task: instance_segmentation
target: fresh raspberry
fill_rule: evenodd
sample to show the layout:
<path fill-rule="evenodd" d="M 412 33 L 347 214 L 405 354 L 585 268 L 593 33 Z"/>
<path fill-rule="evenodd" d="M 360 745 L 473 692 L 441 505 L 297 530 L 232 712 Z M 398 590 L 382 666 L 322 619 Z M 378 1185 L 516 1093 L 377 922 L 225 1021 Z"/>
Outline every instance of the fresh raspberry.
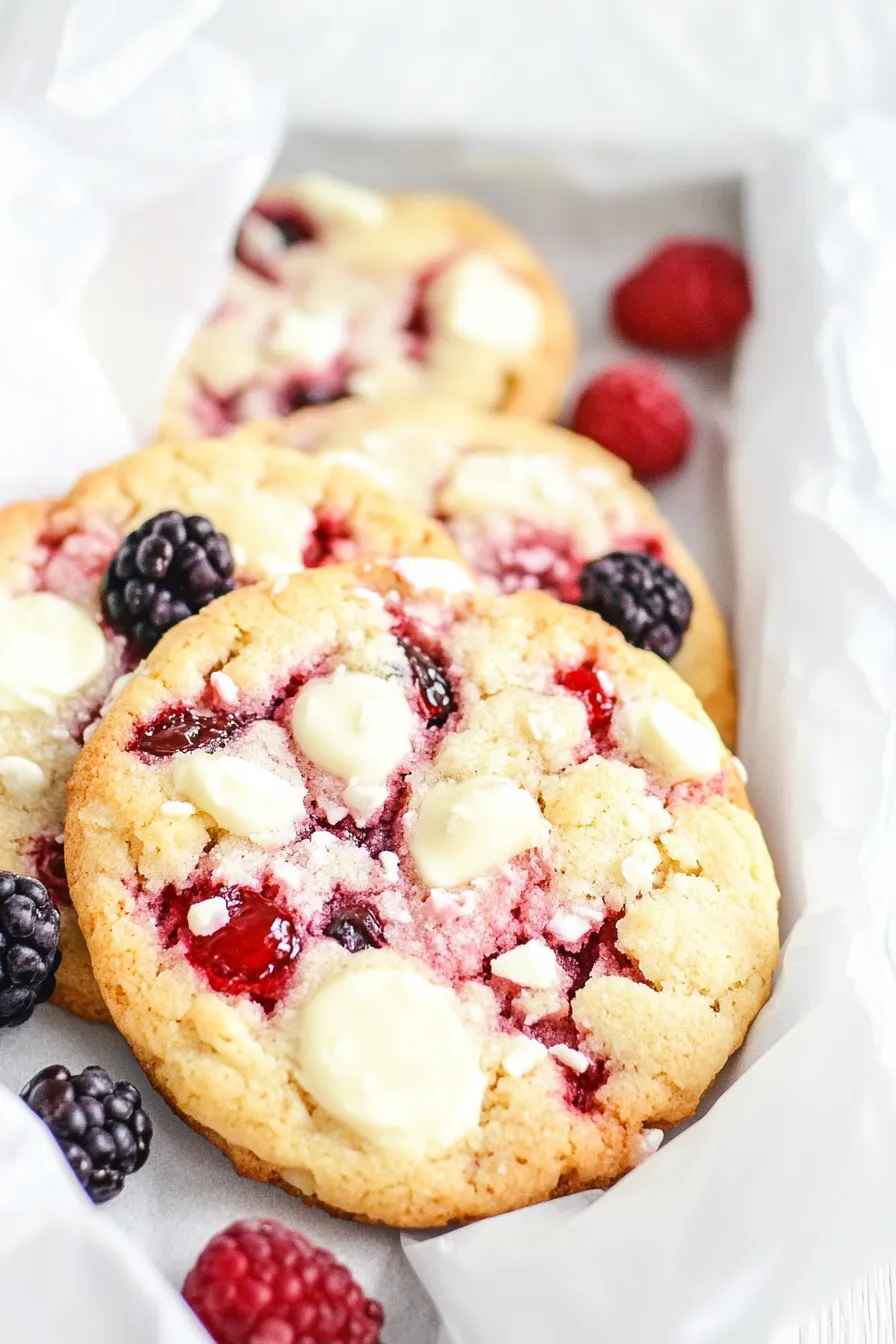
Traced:
<path fill-rule="evenodd" d="M 273 1219 L 237 1221 L 209 1241 L 184 1283 L 183 1296 L 217 1344 L 379 1344 L 384 1317 L 381 1304 L 367 1298 L 350 1273 L 332 1255 Z"/>
<path fill-rule="evenodd" d="M 749 275 L 743 254 L 726 244 L 706 239 L 682 239 L 666 242 L 619 283 L 612 297 L 613 320 L 619 334 L 636 345 L 666 353 L 684 355 L 707 355 L 732 344 L 752 311 Z"/>
<path fill-rule="evenodd" d="M 572 419 L 572 428 L 578 433 L 591 438 L 627 462 L 637 477 L 647 480 L 680 466 L 690 446 L 693 427 L 688 412 L 677 389 L 656 366 L 643 362 L 632 362 L 611 367 L 594 377 L 580 394 Z"/>

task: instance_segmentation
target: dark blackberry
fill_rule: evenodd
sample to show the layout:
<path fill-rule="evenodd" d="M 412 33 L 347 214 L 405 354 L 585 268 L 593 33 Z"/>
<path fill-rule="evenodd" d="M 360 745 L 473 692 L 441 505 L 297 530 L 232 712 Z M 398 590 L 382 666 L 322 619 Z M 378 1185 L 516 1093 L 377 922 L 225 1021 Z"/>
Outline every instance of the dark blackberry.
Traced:
<path fill-rule="evenodd" d="M 382 925 L 375 911 L 367 906 L 358 906 L 345 908 L 329 922 L 324 931 L 325 936 L 336 940 L 350 953 L 383 946 L 384 940 Z"/>
<path fill-rule="evenodd" d="M 59 964 L 60 915 L 44 884 L 35 879 L 1 871 L 0 876 L 0 1027 L 21 1025 L 30 1017 L 36 1005 L 47 1000 L 55 989 L 55 972 Z"/>
<path fill-rule="evenodd" d="M 106 572 L 102 585 L 102 608 L 111 627 L 133 638 L 144 649 L 151 649 L 168 629 L 202 609 L 217 597 L 232 590 L 234 563 L 228 539 L 214 530 L 212 522 L 201 516 L 187 517 L 171 509 L 148 520 L 124 539 Z"/>
<path fill-rule="evenodd" d="M 630 644 L 653 652 L 669 662 L 678 651 L 691 621 L 693 606 L 690 591 L 674 571 L 658 559 L 641 552 L 616 551 L 586 564 L 581 571 L 579 605 L 595 612 L 619 630 Z"/>
<path fill-rule="evenodd" d="M 431 728 L 443 726 L 450 715 L 458 708 L 451 685 L 444 670 L 436 660 L 407 638 L 399 637 L 398 642 L 404 652 L 426 716 L 426 725 Z"/>
<path fill-rule="evenodd" d="M 126 1177 L 141 1168 L 147 1160 L 153 1129 L 150 1117 L 142 1108 L 140 1092 L 128 1082 L 115 1083 L 104 1068 L 94 1065 L 73 1076 L 65 1066 L 55 1065 L 44 1069 L 33 1077 L 21 1094 L 22 1099 L 48 1126 L 76 1176 L 94 1203 L 103 1203 L 120 1193 Z"/>

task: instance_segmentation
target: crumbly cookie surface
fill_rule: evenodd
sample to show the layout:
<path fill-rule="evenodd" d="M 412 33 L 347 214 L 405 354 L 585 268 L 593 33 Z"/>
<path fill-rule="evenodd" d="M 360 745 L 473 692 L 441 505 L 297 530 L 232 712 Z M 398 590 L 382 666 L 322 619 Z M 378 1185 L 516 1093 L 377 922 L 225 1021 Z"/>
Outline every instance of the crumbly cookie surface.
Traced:
<path fill-rule="evenodd" d="M 736 739 L 736 699 L 733 663 L 724 622 L 702 573 L 657 509 L 649 493 L 636 483 L 625 463 L 588 440 L 558 426 L 478 412 L 435 397 L 367 407 L 331 407 L 328 425 L 320 412 L 300 412 L 286 420 L 258 425 L 256 432 L 365 474 L 412 506 L 438 518 L 451 533 L 466 562 L 489 592 L 539 589 L 569 602 L 578 601 L 580 572 L 584 563 L 617 549 L 645 551 L 668 564 L 686 583 L 694 602 L 693 618 L 673 666 L 692 686 L 729 745 Z"/>
<path fill-rule="evenodd" d="M 84 477 L 61 503 L 16 504 L 0 512 L 0 602 L 7 642 L 0 678 L 0 867 L 42 878 L 62 911 L 62 958 L 55 1001 L 88 1018 L 107 1017 L 68 896 L 62 847 L 66 783 L 76 755 L 121 679 L 133 671 L 140 656 L 101 621 L 99 593 L 101 578 L 125 535 L 147 518 L 169 508 L 208 516 L 232 541 L 239 582 L 252 582 L 314 565 L 366 555 L 410 555 L 453 559 L 456 550 L 439 526 L 374 488 L 362 477 L 247 438 L 221 442 L 156 446 Z"/>
<path fill-rule="evenodd" d="M 574 333 L 568 301 L 531 248 L 509 227 L 473 203 L 439 195 L 384 196 L 313 174 L 273 187 L 260 198 L 241 226 L 232 273 L 218 310 L 194 339 L 169 388 L 161 429 L 165 435 L 227 434 L 244 421 L 353 397 L 368 399 L 435 391 L 474 406 L 546 418 L 556 413 L 574 358 Z"/>
<path fill-rule="evenodd" d="M 500 598 L 465 590 L 457 571 L 442 570 L 440 591 L 403 577 L 398 564 L 339 566 L 233 593 L 169 633 L 116 702 L 78 759 L 71 785 L 66 844 L 74 900 L 113 1018 L 162 1092 L 244 1170 L 346 1214 L 395 1225 L 427 1226 L 499 1212 L 558 1194 L 611 1182 L 656 1146 L 660 1131 L 690 1114 L 766 999 L 777 954 L 777 890 L 771 864 L 734 761 L 688 687 L 661 660 L 630 647 L 597 617 L 536 592 Z M 237 694 L 223 702 L 216 686 L 222 672 Z"/>

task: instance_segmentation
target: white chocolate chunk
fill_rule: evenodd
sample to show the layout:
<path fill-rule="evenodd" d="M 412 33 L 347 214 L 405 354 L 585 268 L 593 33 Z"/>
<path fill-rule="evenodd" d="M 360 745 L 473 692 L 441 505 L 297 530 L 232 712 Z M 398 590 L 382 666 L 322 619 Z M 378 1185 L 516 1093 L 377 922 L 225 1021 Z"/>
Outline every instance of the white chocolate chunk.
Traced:
<path fill-rule="evenodd" d="M 374 951 L 359 956 L 363 964 L 344 972 L 326 984 L 303 1008 L 299 1022 L 298 1057 L 300 1082 L 326 1111 L 380 1147 L 411 1154 L 434 1154 L 452 1147 L 478 1126 L 486 1079 L 480 1067 L 479 1051 L 464 1026 L 453 994 L 411 970 L 382 964 Z"/>
<path fill-rule="evenodd" d="M 137 676 L 141 674 L 145 666 L 145 660 L 141 662 L 132 672 L 125 673 L 116 678 L 112 684 L 100 709 L 100 717 L 106 717 L 114 704 L 124 690 Z"/>
<path fill-rule="evenodd" d="M 642 1161 L 656 1152 L 660 1147 L 665 1136 L 664 1131 L 658 1128 L 648 1128 L 643 1130 L 639 1136 L 639 1150 L 638 1161 Z"/>
<path fill-rule="evenodd" d="M 316 766 L 340 779 L 368 783 L 382 783 L 409 752 L 415 720 L 399 683 L 365 673 L 346 672 L 342 675 L 310 680 L 299 693 L 291 714 L 291 727 L 297 745 Z"/>
<path fill-rule="evenodd" d="M 235 705 L 239 699 L 238 689 L 234 681 L 227 673 L 217 670 L 210 675 L 210 683 L 221 702 L 227 705 Z"/>
<path fill-rule="evenodd" d="M 636 841 L 629 853 L 622 858 L 620 866 L 623 880 L 641 893 L 652 889 L 654 873 L 661 860 L 660 851 L 653 841 L 646 839 Z"/>
<path fill-rule="evenodd" d="M 474 591 L 473 578 L 455 561 L 439 558 L 417 557 L 404 557 L 391 561 L 391 568 L 398 573 L 405 582 L 418 591 L 433 589 L 449 594 L 455 594 Z"/>
<path fill-rule="evenodd" d="M 526 851 L 546 844 L 550 829 L 537 803 L 525 789 L 502 776 L 483 776 L 458 782 L 441 780 L 423 796 L 409 840 L 410 848 L 421 877 L 427 885 L 447 888 L 460 887 Z"/>
<path fill-rule="evenodd" d="M 325 220 L 373 226 L 382 224 L 388 216 L 390 208 L 388 199 L 381 194 L 320 173 L 309 173 L 297 179 L 293 185 L 293 192 L 309 210 Z"/>
<path fill-rule="evenodd" d="M 533 1070 L 547 1054 L 546 1047 L 539 1042 L 520 1033 L 509 1037 L 501 1053 L 501 1067 L 506 1074 L 518 1078 L 524 1076 Z"/>
<path fill-rule="evenodd" d="M 197 812 L 194 805 L 186 800 L 174 799 L 169 799 L 162 803 L 160 810 L 161 814 L 166 817 L 186 816 L 193 815 Z"/>
<path fill-rule="evenodd" d="M 624 706 L 619 717 L 621 733 L 635 752 L 672 782 L 688 779 L 705 780 L 718 772 L 724 759 L 725 749 L 715 729 L 693 717 L 673 704 L 658 700 L 634 700 Z"/>
<path fill-rule="evenodd" d="M 216 896 L 195 903 L 189 907 L 187 914 L 187 923 L 190 930 L 195 936 L 209 936 L 217 932 L 228 924 L 230 917 L 225 898 Z"/>
<path fill-rule="evenodd" d="M 305 787 L 287 781 L 260 765 L 224 754 L 191 753 L 175 760 L 173 771 L 175 788 L 201 811 L 209 815 L 218 826 L 234 835 L 254 839 L 258 844 L 275 845 L 291 839 L 296 821 L 304 815 Z"/>
<path fill-rule="evenodd" d="M 738 756 L 734 755 L 731 759 L 732 765 L 744 784 L 748 784 L 748 772 L 743 762 Z"/>
<path fill-rule="evenodd" d="M 229 539 L 235 556 L 239 553 L 243 558 L 239 565 L 263 577 L 271 577 L 299 571 L 303 568 L 302 555 L 307 537 L 315 522 L 313 513 L 296 500 L 260 491 L 255 491 L 250 505 L 232 493 L 225 498 L 223 487 L 208 500 L 208 513 L 215 518 L 216 525 Z"/>
<path fill-rule="evenodd" d="M 572 912 L 564 910 L 558 910 L 547 925 L 547 930 L 560 942 L 570 944 L 580 941 L 589 931 L 593 925 L 592 921 Z"/>
<path fill-rule="evenodd" d="M 493 974 L 526 988 L 537 989 L 552 989 L 558 985 L 560 977 L 559 966 L 554 952 L 541 939 L 532 939 L 491 960 L 491 970 Z"/>
<path fill-rule="evenodd" d="M 301 369 L 313 372 L 322 372 L 329 368 L 344 349 L 347 341 L 347 329 L 343 316 L 333 312 L 316 313 L 292 307 L 283 316 L 268 338 L 267 348 L 275 357 L 288 359 Z"/>
<path fill-rule="evenodd" d="M 44 770 L 36 763 L 21 756 L 9 755 L 0 759 L 0 782 L 9 797 L 24 800 L 33 799 L 45 788 L 47 780 Z"/>
<path fill-rule="evenodd" d="M 511 454 L 484 450 L 465 454 L 459 458 L 439 494 L 439 508 L 446 512 L 486 512 L 493 509 L 525 519 L 540 516 L 565 522 L 570 513 L 580 508 L 582 489 L 562 463 L 543 454 Z"/>
<path fill-rule="evenodd" d="M 51 714 L 60 702 L 86 687 L 102 673 L 107 661 L 108 647 L 100 626 L 85 609 L 48 592 L 38 592 L 9 599 L 0 604 L 0 627 L 3 633 L 3 656 L 0 660 L 0 710 L 15 713 L 35 708 Z"/>
<path fill-rule="evenodd" d="M 388 791 L 384 786 L 377 784 L 364 784 L 357 779 L 353 778 L 343 791 L 343 800 L 348 809 L 358 818 L 367 819 L 382 807 L 388 795 Z"/>
<path fill-rule="evenodd" d="M 522 356 L 534 350 L 543 338 L 544 317 L 541 302 L 535 293 L 490 257 L 479 254 L 470 254 L 460 259 L 435 281 L 431 289 L 431 303 L 453 335 L 510 356 Z"/>
<path fill-rule="evenodd" d="M 397 854 L 391 851 L 384 850 L 379 853 L 379 859 L 386 877 L 388 881 L 393 882 L 398 879 L 400 871 L 400 862 Z"/>
<path fill-rule="evenodd" d="M 591 1061 L 584 1053 L 562 1044 L 558 1044 L 550 1047 L 548 1053 L 560 1063 L 576 1074 L 582 1074 L 590 1067 Z"/>

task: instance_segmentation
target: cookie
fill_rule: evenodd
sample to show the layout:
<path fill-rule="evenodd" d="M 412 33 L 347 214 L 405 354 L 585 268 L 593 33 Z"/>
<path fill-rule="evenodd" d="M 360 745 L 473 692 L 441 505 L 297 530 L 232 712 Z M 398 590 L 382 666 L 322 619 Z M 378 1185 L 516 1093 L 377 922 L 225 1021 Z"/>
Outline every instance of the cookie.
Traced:
<path fill-rule="evenodd" d="M 591 441 L 562 428 L 477 412 L 437 398 L 341 411 L 337 406 L 329 426 L 305 412 L 257 428 L 271 438 L 367 474 L 373 482 L 442 521 L 483 586 L 494 593 L 536 588 L 571 602 L 580 601 L 582 569 L 591 560 L 617 550 L 641 551 L 667 564 L 684 582 L 693 600 L 693 615 L 672 666 L 690 683 L 727 742 L 735 742 L 736 704 L 734 669 L 724 622 L 702 573 L 658 511 L 650 494 L 635 482 L 626 464 Z"/>
<path fill-rule="evenodd" d="M 313 173 L 271 188 L 248 213 L 239 233 L 234 266 L 219 307 L 190 345 L 168 391 L 161 430 L 166 436 L 225 435 L 241 422 L 351 397 L 370 398 L 435 391 L 483 408 L 547 418 L 556 413 L 575 357 L 571 311 L 562 292 L 528 244 L 508 226 L 471 202 L 433 194 L 386 196 Z"/>
<path fill-rule="evenodd" d="M 691 1114 L 767 996 L 777 953 L 777 890 L 769 857 L 734 760 L 688 686 L 656 656 L 631 647 L 597 616 L 535 592 L 499 598 L 464 590 L 461 570 L 400 562 L 333 567 L 293 578 L 279 593 L 264 584 L 225 597 L 165 637 L 82 751 L 71 784 L 66 843 L 73 897 L 109 1009 L 152 1080 L 188 1120 L 228 1152 L 240 1170 L 355 1218 L 411 1227 L 494 1214 L 554 1195 L 610 1183 L 656 1146 L 661 1130 Z M 237 691 L 223 705 L 212 678 L 222 672 Z"/>
<path fill-rule="evenodd" d="M 89 735 L 105 703 L 139 661 L 140 653 L 125 637 L 100 622 L 100 582 L 124 536 L 147 518 L 170 508 L 208 516 L 231 540 L 238 582 L 249 582 L 299 568 L 368 554 L 452 557 L 457 554 L 440 527 L 377 491 L 364 478 L 275 447 L 237 440 L 154 447 L 86 476 L 61 503 L 16 504 L 0 512 L 0 593 L 5 639 L 0 668 L 0 867 L 39 876 L 62 909 L 62 958 L 54 1001 L 87 1018 L 107 1016 L 68 897 L 62 846 L 66 781 L 83 739 Z"/>

